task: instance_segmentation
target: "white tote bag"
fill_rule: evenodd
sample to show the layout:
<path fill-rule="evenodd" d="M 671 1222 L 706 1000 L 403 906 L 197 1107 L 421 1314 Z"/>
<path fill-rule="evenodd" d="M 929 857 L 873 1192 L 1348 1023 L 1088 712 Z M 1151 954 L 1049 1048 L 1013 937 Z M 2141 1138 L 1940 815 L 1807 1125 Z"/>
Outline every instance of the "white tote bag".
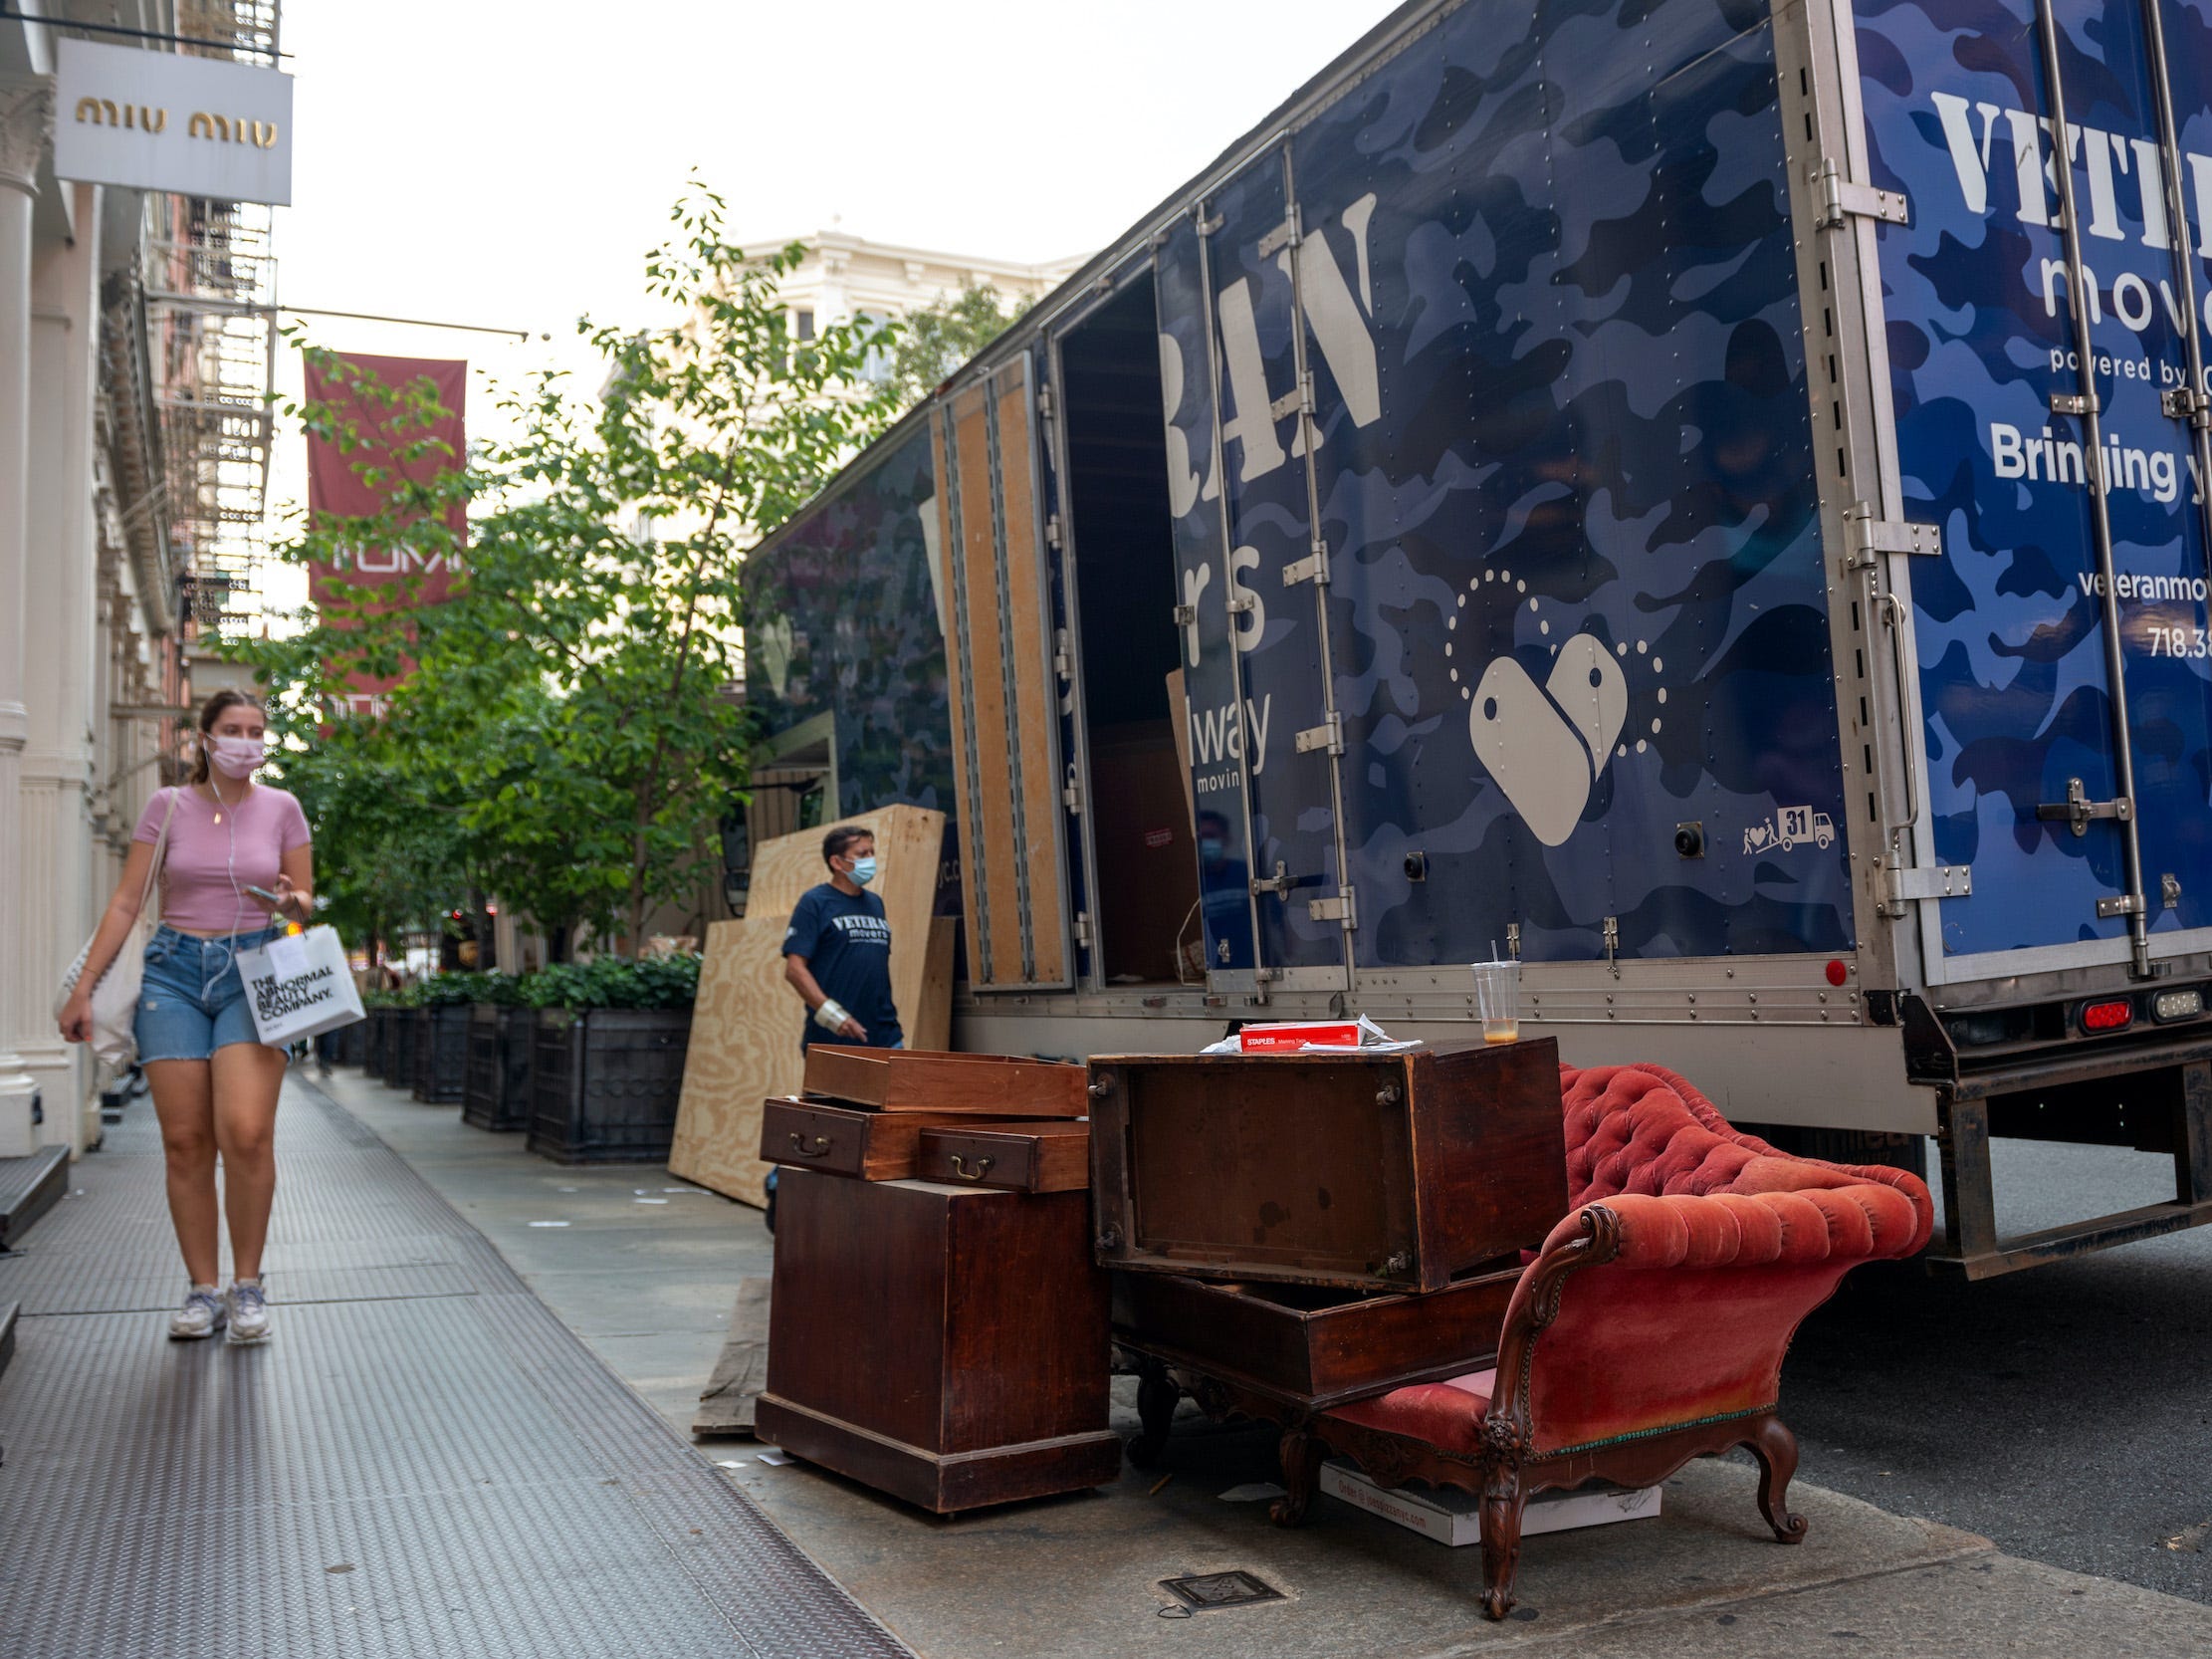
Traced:
<path fill-rule="evenodd" d="M 137 920 L 92 991 L 93 1032 L 88 1044 L 98 1059 L 120 1070 L 135 1060 L 134 1018 L 141 990 L 145 950 L 157 923 L 149 911 L 176 804 L 176 792 L 173 788 L 141 891 Z M 81 979 L 93 941 L 89 939 L 61 980 L 53 1011 L 58 1020 Z"/>
<path fill-rule="evenodd" d="M 319 924 L 298 935 L 281 935 L 264 945 L 238 952 L 239 971 L 261 1043 L 279 1048 L 363 1019 L 363 1008 L 352 980 L 343 945 L 333 927 Z"/>

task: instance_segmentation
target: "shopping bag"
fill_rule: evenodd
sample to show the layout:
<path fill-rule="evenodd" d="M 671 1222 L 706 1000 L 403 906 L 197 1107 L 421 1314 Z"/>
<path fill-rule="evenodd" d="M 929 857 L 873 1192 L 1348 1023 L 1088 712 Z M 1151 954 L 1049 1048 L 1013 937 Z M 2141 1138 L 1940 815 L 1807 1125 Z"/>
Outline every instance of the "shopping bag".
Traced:
<path fill-rule="evenodd" d="M 314 926 L 301 934 L 280 936 L 262 946 L 239 952 L 239 970 L 261 1043 L 280 1048 L 365 1018 L 351 977 L 342 943 L 333 927 Z"/>

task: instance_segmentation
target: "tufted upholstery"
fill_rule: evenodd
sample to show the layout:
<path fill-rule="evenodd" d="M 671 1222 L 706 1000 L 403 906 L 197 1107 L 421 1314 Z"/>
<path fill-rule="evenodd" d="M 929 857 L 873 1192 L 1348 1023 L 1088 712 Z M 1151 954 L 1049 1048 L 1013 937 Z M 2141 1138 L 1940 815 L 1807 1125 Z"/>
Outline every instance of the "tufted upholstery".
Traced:
<path fill-rule="evenodd" d="M 1733 1128 L 1691 1084 L 1661 1066 L 1634 1065 L 1561 1071 L 1571 1210 L 1547 1241 L 1539 1261 L 1583 1239 L 1582 1209 L 1598 1203 L 1619 1219 L 1620 1252 L 1612 1261 L 1584 1267 L 1567 1278 L 1556 1317 L 1529 1348 L 1524 1408 L 1533 1452 L 1540 1456 L 1659 1433 L 1671 1427 L 1770 1410 L 1777 1399 L 1781 1363 L 1797 1326 L 1860 1261 L 1913 1255 L 1928 1239 L 1933 1209 L 1924 1183 L 1902 1171 L 1795 1158 Z M 1477 1448 L 1496 1388 L 1457 1381 L 1403 1389 L 1332 1413 L 1353 1423 L 1467 1455 Z M 1529 1319 L 1537 1270 L 1529 1268 L 1515 1292 L 1506 1326 Z"/>

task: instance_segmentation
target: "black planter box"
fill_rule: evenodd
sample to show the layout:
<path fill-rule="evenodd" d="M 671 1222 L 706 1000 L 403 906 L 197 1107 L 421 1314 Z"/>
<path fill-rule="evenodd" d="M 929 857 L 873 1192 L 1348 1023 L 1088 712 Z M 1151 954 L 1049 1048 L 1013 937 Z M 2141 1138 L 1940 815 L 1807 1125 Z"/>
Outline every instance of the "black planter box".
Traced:
<path fill-rule="evenodd" d="M 381 1077 L 388 1086 L 405 1089 L 411 1088 L 415 1070 L 419 1029 L 417 1009 L 393 1009 L 386 1029 L 385 1062 Z"/>
<path fill-rule="evenodd" d="M 533 1050 L 538 1013 L 537 1009 L 475 1005 L 468 1028 L 467 1075 L 462 1115 L 465 1122 L 488 1131 L 527 1130 L 533 1120 Z"/>
<path fill-rule="evenodd" d="M 414 1098 L 427 1104 L 461 1103 L 465 1092 L 468 1032 L 471 1005 L 456 1003 L 429 1006 L 416 1011 L 416 1045 L 411 1082 Z"/>
<path fill-rule="evenodd" d="M 333 1065 L 362 1066 L 365 1057 L 369 1022 L 365 1019 L 337 1029 L 332 1035 L 331 1057 Z"/>
<path fill-rule="evenodd" d="M 534 1036 L 533 1116 L 527 1142 L 529 1149 L 557 1162 L 574 1164 L 613 1162 L 665 1163 L 672 1144 L 691 1022 L 691 1010 L 600 1010 L 581 1011 L 542 1010 Z"/>
<path fill-rule="evenodd" d="M 372 1077 L 381 1077 L 389 1023 L 389 1010 L 382 1007 L 372 1007 L 367 1010 L 364 1025 L 366 1034 L 361 1064 L 365 1072 Z"/>

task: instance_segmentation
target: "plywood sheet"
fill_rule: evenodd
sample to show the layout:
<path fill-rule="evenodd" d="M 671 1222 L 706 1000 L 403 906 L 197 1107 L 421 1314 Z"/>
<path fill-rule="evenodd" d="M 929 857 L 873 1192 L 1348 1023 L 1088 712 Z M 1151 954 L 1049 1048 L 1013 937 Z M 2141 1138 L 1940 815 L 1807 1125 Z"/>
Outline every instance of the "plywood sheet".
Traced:
<path fill-rule="evenodd" d="M 758 850 L 747 918 L 709 927 L 669 1168 L 673 1174 L 755 1206 L 765 1205 L 768 1165 L 758 1157 L 763 1102 L 769 1095 L 796 1093 L 803 1074 L 798 1040 L 803 1007 L 783 977 L 782 941 L 796 900 L 824 877 L 818 830 L 764 842 Z M 941 1046 L 949 1039 L 950 940 L 940 945 L 933 910 L 941 868 L 944 815 L 925 809 L 896 805 L 843 820 L 873 832 L 883 872 L 877 886 L 892 930 L 891 987 L 911 1044 Z M 942 1025 L 924 1029 L 933 1018 L 932 963 L 945 955 Z"/>

